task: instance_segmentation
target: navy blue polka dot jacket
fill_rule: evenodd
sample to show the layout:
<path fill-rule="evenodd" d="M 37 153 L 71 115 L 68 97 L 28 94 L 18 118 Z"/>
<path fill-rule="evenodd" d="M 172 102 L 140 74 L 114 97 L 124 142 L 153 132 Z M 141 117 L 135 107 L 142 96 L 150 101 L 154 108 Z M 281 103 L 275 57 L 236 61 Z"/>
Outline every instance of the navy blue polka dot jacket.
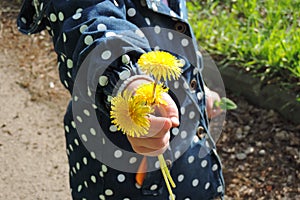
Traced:
<path fill-rule="evenodd" d="M 72 97 L 64 119 L 67 153 L 69 161 L 71 194 L 73 199 L 103 199 L 160 200 L 169 199 L 169 195 L 160 171 L 157 158 L 147 157 L 147 171 L 145 179 L 142 185 L 136 184 L 135 175 L 143 156 L 135 153 L 127 139 L 111 122 L 109 115 L 111 98 L 134 76 L 144 76 L 137 64 L 140 55 L 148 51 L 159 50 L 168 51 L 180 59 L 184 64 L 182 75 L 179 80 L 167 81 L 166 85 L 170 88 L 170 94 L 176 103 L 180 114 L 180 126 L 170 130 L 171 134 L 170 145 L 164 156 L 168 161 L 171 174 L 177 186 L 173 189 L 176 199 L 207 199 L 222 198 L 224 194 L 224 184 L 220 161 L 216 152 L 214 143 L 209 132 L 208 123 L 205 110 L 205 103 L 204 86 L 201 73 L 203 64 L 201 54 L 197 49 L 197 45 L 190 26 L 187 20 L 187 12 L 184 0 L 172 0 L 167 1 L 153 0 L 25 0 L 21 9 L 17 22 L 19 30 L 25 34 L 34 34 L 46 29 L 52 37 L 58 62 L 60 79 L 63 84 L 70 92 Z"/>

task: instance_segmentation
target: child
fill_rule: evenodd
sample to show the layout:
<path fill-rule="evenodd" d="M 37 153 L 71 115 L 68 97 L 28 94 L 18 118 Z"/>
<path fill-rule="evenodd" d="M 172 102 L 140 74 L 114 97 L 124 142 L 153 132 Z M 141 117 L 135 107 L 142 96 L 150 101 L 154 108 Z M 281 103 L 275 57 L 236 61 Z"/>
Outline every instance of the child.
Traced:
<path fill-rule="evenodd" d="M 60 79 L 64 85 L 70 92 L 72 97 L 64 119 L 67 151 L 70 169 L 70 186 L 73 199 L 101 199 L 160 200 L 169 199 L 169 194 L 158 166 L 156 156 L 164 152 L 172 176 L 177 186 L 173 190 L 176 199 L 207 199 L 222 198 L 224 194 L 224 185 L 219 158 L 216 153 L 214 143 L 209 134 L 203 82 L 201 74 L 202 60 L 195 59 L 197 50 L 191 28 L 187 22 L 187 14 L 184 0 L 36 0 L 25 0 L 18 18 L 18 27 L 21 32 L 27 34 L 36 33 L 46 28 L 51 35 L 58 58 Z M 146 82 L 151 82 L 153 78 L 143 75 L 136 62 L 142 54 L 157 49 L 166 50 L 177 56 L 184 64 L 181 80 L 167 82 L 170 92 L 164 94 L 164 98 L 168 104 L 160 108 L 161 116 L 150 116 L 150 131 L 146 137 L 136 138 L 123 135 L 111 122 L 110 115 L 110 99 L 117 93 L 127 90 L 134 91 L 139 84 Z M 209 115 L 214 116 L 211 103 L 208 109 Z M 219 100 L 217 94 L 213 100 Z"/>

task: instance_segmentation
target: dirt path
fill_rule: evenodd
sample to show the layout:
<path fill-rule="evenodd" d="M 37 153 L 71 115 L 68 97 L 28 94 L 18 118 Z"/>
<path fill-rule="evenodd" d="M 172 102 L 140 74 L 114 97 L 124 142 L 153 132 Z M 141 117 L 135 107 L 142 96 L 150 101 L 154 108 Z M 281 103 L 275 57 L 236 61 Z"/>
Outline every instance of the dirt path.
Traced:
<path fill-rule="evenodd" d="M 0 199 L 23 199 L 39 199 L 43 200 L 50 199 L 69 199 L 69 195 L 67 175 L 68 173 L 67 158 L 65 152 L 64 134 L 61 122 L 63 114 L 61 108 L 54 105 L 54 103 L 45 104 L 45 103 L 32 102 L 30 93 L 17 83 L 22 75 L 11 67 L 7 67 L 7 63 L 11 64 L 13 58 L 0 54 L 0 136 L 0 159 L 1 163 L 0 172 Z"/>

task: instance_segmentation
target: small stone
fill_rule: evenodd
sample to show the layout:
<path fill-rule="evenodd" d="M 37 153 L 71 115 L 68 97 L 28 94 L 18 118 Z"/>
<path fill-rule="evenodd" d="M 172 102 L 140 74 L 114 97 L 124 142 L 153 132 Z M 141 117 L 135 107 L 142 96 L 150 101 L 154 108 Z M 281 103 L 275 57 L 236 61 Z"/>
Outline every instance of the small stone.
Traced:
<path fill-rule="evenodd" d="M 263 149 L 262 148 L 259 152 L 259 156 L 260 155 L 262 156 L 266 154 L 266 151 Z"/>
<path fill-rule="evenodd" d="M 252 147 L 248 147 L 245 152 L 247 155 L 250 154 L 252 154 L 253 153 L 255 149 Z"/>
<path fill-rule="evenodd" d="M 247 126 L 244 126 L 244 130 L 245 132 L 249 132 L 251 128 L 249 125 L 245 125 Z"/>
<path fill-rule="evenodd" d="M 236 157 L 238 160 L 243 160 L 247 158 L 247 155 L 244 153 L 238 153 L 237 152 Z"/>
<path fill-rule="evenodd" d="M 278 132 L 275 134 L 275 139 L 278 140 L 283 141 L 288 140 L 288 135 L 287 131 L 283 131 L 285 130 Z"/>

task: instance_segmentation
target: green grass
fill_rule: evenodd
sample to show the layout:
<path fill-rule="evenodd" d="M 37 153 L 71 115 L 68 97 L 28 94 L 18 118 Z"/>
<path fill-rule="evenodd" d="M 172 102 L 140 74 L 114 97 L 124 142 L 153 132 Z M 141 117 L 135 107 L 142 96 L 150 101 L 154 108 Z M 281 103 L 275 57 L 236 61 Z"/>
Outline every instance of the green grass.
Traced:
<path fill-rule="evenodd" d="M 291 88 L 299 94 L 300 92 L 300 0 L 201 0 L 194 0 L 187 3 L 188 9 L 190 14 L 189 18 L 197 38 L 201 47 L 210 53 L 217 62 L 219 67 L 225 67 L 229 65 L 239 67 L 259 78 L 267 84 L 276 82 L 282 86 Z"/>

